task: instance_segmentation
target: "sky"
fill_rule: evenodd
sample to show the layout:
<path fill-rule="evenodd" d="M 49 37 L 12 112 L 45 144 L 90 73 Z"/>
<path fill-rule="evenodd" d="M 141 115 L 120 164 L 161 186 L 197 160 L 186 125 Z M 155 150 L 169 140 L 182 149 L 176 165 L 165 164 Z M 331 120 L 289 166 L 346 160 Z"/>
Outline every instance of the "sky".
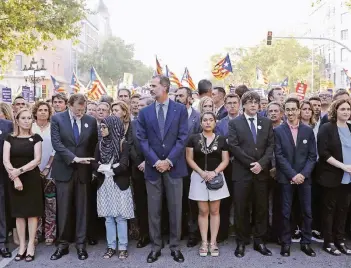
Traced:
<path fill-rule="evenodd" d="M 278 34 L 291 34 L 296 32 L 306 20 L 311 10 L 311 0 L 186 0 L 178 0 L 174 1 L 162 0 L 103 0 L 110 11 L 110 21 L 113 34 L 122 38 L 128 43 L 133 43 L 135 47 L 135 59 L 139 59 L 149 66 L 155 67 L 155 54 L 163 65 L 167 64 L 170 70 L 175 72 L 180 79 L 186 66 L 195 82 L 203 78 L 209 78 L 210 65 L 209 60 L 212 54 L 225 53 L 225 47 L 248 47 L 253 46 L 265 39 L 268 30 L 273 31 L 273 35 Z"/>

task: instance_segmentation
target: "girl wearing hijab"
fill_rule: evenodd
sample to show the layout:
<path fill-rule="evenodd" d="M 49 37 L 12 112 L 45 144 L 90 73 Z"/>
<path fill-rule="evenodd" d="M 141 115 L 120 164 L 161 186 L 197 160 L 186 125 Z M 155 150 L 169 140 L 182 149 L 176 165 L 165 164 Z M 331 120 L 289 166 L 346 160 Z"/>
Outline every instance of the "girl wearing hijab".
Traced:
<path fill-rule="evenodd" d="M 99 217 L 105 217 L 107 245 L 107 250 L 103 257 L 105 259 L 111 258 L 116 252 L 117 243 L 116 242 L 116 225 L 118 236 L 118 255 L 119 259 L 126 259 L 128 256 L 127 248 L 128 244 L 128 229 L 127 220 L 134 217 L 133 199 L 130 187 L 130 177 L 128 165 L 129 153 L 128 143 L 124 140 L 124 127 L 122 122 L 117 116 L 109 116 L 102 120 L 100 126 L 102 138 L 98 144 L 96 149 L 95 156 L 96 161 L 93 165 L 97 178 L 98 189 L 97 194 L 97 211 Z"/>

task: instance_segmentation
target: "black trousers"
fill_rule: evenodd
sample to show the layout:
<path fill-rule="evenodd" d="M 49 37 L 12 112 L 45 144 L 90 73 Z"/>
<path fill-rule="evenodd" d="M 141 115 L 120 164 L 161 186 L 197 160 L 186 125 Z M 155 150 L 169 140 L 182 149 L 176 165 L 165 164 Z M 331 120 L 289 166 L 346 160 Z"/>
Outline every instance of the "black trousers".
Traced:
<path fill-rule="evenodd" d="M 267 232 L 268 222 L 268 180 L 258 180 L 254 178 L 247 181 L 234 181 L 233 183 L 235 218 L 235 222 L 237 239 L 237 243 L 243 243 L 248 244 L 250 241 L 251 230 L 250 219 L 250 203 L 254 204 L 252 210 L 254 214 L 253 231 L 254 242 L 257 244 L 263 243 L 264 238 Z"/>
<path fill-rule="evenodd" d="M 8 197 L 6 194 L 7 188 L 8 187 L 3 184 L 5 183 L 0 183 L 0 249 L 5 247 L 6 241 L 7 243 L 8 224 L 8 220 L 9 218 L 7 206 Z"/>
<path fill-rule="evenodd" d="M 136 213 L 138 220 L 139 230 L 140 234 L 140 238 L 149 235 L 148 212 L 147 194 L 145 182 L 144 173 L 138 169 L 136 165 L 133 164 L 131 168 L 132 168 L 132 175 L 134 194 L 134 199 L 136 207 Z"/>
<path fill-rule="evenodd" d="M 187 197 L 189 196 L 190 184 L 191 181 L 190 176 L 186 176 L 188 177 L 183 178 L 183 200 L 182 204 L 183 210 L 183 220 L 182 218 L 183 224 L 183 230 L 182 235 L 187 234 L 189 238 L 198 238 L 199 236 L 198 219 L 198 206 L 197 201 L 191 200 Z M 192 171 L 189 171 L 190 175 Z"/>
<path fill-rule="evenodd" d="M 220 240 L 224 240 L 228 238 L 229 233 L 230 217 L 230 213 L 231 207 L 233 203 L 233 192 L 232 171 L 232 167 L 231 162 L 224 171 L 224 174 L 229 192 L 230 196 L 221 200 L 220 209 L 220 225 L 218 235 L 218 239 Z"/>
<path fill-rule="evenodd" d="M 324 187 L 323 202 L 323 227 L 324 243 L 342 242 L 345 236 L 345 226 L 350 203 L 351 197 L 351 185 L 350 184 L 346 185 L 341 185 L 334 188 L 330 188 Z"/>
<path fill-rule="evenodd" d="M 88 220 L 89 197 L 88 196 L 90 192 L 90 183 L 82 183 L 79 179 L 76 171 L 74 171 L 70 180 L 66 182 L 56 181 L 57 216 L 58 230 L 58 238 L 57 240 L 58 248 L 63 249 L 69 247 L 69 242 L 75 240 L 77 249 L 84 249 L 86 245 L 86 240 Z"/>
<path fill-rule="evenodd" d="M 316 179 L 312 180 L 312 216 L 313 214 L 312 228 L 313 230 L 322 231 L 322 210 L 323 206 L 321 205 L 323 202 L 323 187 L 319 184 L 314 180 Z"/>
<path fill-rule="evenodd" d="M 268 182 L 269 200 L 269 206 L 270 208 L 269 213 L 271 213 L 271 215 L 269 215 L 269 226 L 270 230 L 269 235 L 270 240 L 275 241 L 277 241 L 281 234 L 281 228 L 282 220 L 281 213 L 282 209 L 281 200 L 281 191 L 279 185 L 279 184 L 275 179 L 271 178 L 270 178 Z"/>
<path fill-rule="evenodd" d="M 88 213 L 89 217 L 88 222 L 87 237 L 90 239 L 97 240 L 99 232 L 98 224 L 97 205 L 97 181 L 93 180 L 90 185 L 88 199 L 89 197 L 88 204 Z"/>

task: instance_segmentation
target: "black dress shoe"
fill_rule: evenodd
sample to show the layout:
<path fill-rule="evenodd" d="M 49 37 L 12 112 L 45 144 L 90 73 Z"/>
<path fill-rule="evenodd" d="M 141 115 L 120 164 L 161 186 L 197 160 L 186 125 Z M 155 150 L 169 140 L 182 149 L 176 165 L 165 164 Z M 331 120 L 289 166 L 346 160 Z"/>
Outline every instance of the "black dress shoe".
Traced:
<path fill-rule="evenodd" d="M 88 244 L 92 246 L 99 244 L 98 243 L 98 241 L 94 239 L 88 239 Z"/>
<path fill-rule="evenodd" d="M 88 258 L 88 254 L 86 250 L 84 249 L 77 249 L 77 255 L 79 260 L 86 260 Z"/>
<path fill-rule="evenodd" d="M 303 244 L 302 246 L 301 244 L 301 248 L 300 246 L 302 252 L 303 252 L 307 255 L 311 257 L 315 257 L 316 255 L 315 251 L 311 248 L 310 244 Z"/>
<path fill-rule="evenodd" d="M 1 248 L 0 251 L 0 255 L 4 258 L 10 258 L 12 257 L 12 253 L 10 252 L 8 248 Z"/>
<path fill-rule="evenodd" d="M 176 262 L 180 263 L 184 262 L 184 257 L 180 250 L 171 250 L 171 255 Z"/>
<path fill-rule="evenodd" d="M 192 237 L 193 238 L 189 238 L 187 243 L 187 247 L 191 248 L 194 247 L 198 244 L 198 240 L 197 239 Z"/>
<path fill-rule="evenodd" d="M 151 251 L 148 256 L 147 259 L 147 263 L 151 263 L 156 262 L 161 255 L 161 252 L 159 251 Z"/>
<path fill-rule="evenodd" d="M 290 255 L 290 245 L 283 245 L 282 244 L 281 249 L 280 255 L 284 257 L 289 257 Z"/>
<path fill-rule="evenodd" d="M 66 249 L 57 249 L 53 255 L 52 255 L 50 259 L 53 260 L 57 260 L 61 258 L 62 258 L 62 256 L 69 254 L 69 252 L 68 248 L 64 248 Z"/>
<path fill-rule="evenodd" d="M 238 244 L 236 249 L 235 252 L 235 256 L 239 258 L 240 258 L 244 257 L 245 253 L 245 244 Z"/>
<path fill-rule="evenodd" d="M 137 248 L 143 248 L 149 244 L 150 242 L 150 240 L 148 236 L 143 236 L 145 237 L 141 237 L 137 243 Z"/>
<path fill-rule="evenodd" d="M 254 250 L 259 252 L 260 253 L 265 256 L 272 256 L 272 252 L 267 248 L 265 244 L 261 243 L 263 244 L 254 244 Z"/>
<path fill-rule="evenodd" d="M 351 255 L 351 251 L 345 244 L 343 240 L 341 243 L 335 243 L 335 245 L 339 250 L 342 253 L 346 255 Z"/>

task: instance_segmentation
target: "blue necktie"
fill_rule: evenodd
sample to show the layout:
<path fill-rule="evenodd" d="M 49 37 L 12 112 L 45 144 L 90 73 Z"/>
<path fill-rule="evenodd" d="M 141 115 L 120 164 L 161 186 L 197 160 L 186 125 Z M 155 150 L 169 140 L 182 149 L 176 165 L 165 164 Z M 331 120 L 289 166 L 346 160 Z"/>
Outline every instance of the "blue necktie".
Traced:
<path fill-rule="evenodd" d="M 74 120 L 73 125 L 73 132 L 76 143 L 77 145 L 79 141 L 79 135 L 80 137 L 79 130 L 77 123 L 75 118 Z"/>
<path fill-rule="evenodd" d="M 256 129 L 255 125 L 253 121 L 254 121 L 254 118 L 249 118 L 250 122 L 250 126 L 253 138 L 255 143 L 256 143 L 257 135 Z"/>
<path fill-rule="evenodd" d="M 164 137 L 164 133 L 165 121 L 164 112 L 163 108 L 164 104 L 159 104 L 158 117 L 158 122 L 161 135 L 162 139 Z"/>

